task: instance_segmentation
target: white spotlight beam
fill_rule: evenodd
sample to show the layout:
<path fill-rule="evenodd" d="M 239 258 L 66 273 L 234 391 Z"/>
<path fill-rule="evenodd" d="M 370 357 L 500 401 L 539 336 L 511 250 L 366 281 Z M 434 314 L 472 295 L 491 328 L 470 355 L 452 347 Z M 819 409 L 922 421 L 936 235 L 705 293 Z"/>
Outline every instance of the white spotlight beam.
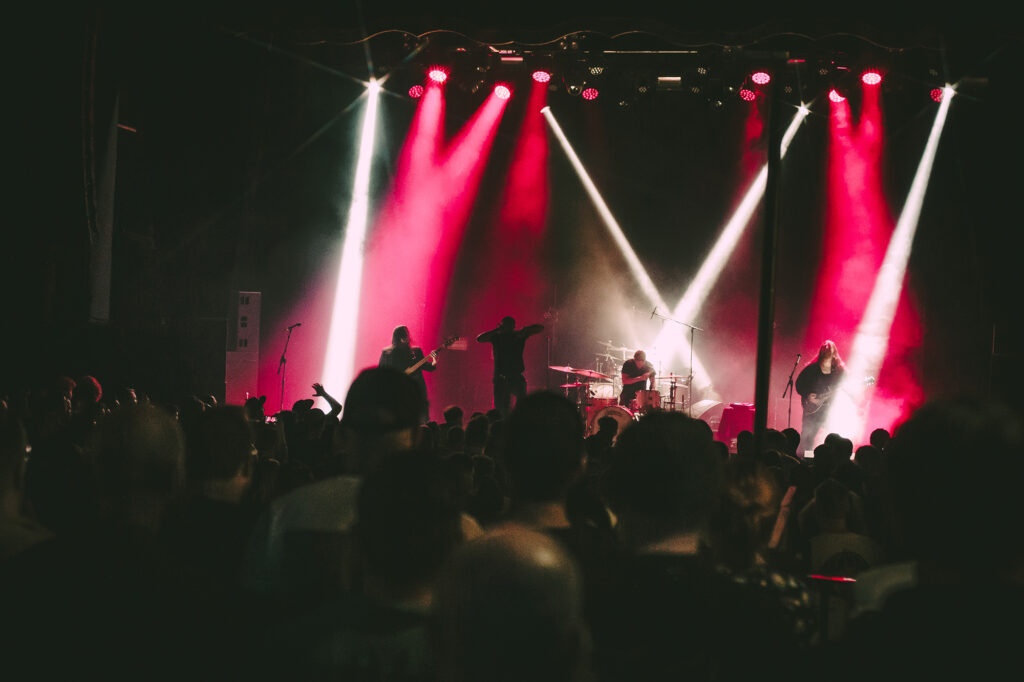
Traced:
<path fill-rule="evenodd" d="M 324 360 L 323 383 L 346 391 L 354 378 L 354 367 L 359 305 L 369 207 L 369 193 L 371 162 L 374 145 L 380 86 L 379 81 L 371 80 L 366 92 L 366 107 L 363 119 L 351 203 L 349 209 L 341 260 L 338 273 L 326 356 Z"/>
<path fill-rule="evenodd" d="M 891 327 L 902 291 L 906 270 L 939 142 L 943 130 L 954 90 L 947 85 L 903 209 L 894 230 L 866 308 L 856 332 L 849 357 L 847 377 L 843 382 L 846 396 L 860 394 L 865 377 L 877 375 L 887 351 Z M 865 410 L 858 410 L 851 401 L 839 393 L 830 410 L 826 422 L 826 429 L 855 438 L 862 436 Z"/>
<path fill-rule="evenodd" d="M 766 191 L 768 169 L 765 163 L 747 191 L 681 299 L 673 310 L 673 318 L 691 321 L 697 315 L 721 273 Z M 684 357 L 689 351 L 689 342 L 685 335 L 685 331 L 673 326 L 666 326 L 654 346 L 675 349 Z M 802 104 L 782 137 L 780 153 L 784 157 L 792 140 L 810 109 Z"/>
<path fill-rule="evenodd" d="M 634 276 L 652 305 L 668 310 L 667 305 L 650 278 L 594 183 L 557 122 L 549 106 L 545 106 L 541 111 L 583 184 L 602 220 L 613 237 Z"/>

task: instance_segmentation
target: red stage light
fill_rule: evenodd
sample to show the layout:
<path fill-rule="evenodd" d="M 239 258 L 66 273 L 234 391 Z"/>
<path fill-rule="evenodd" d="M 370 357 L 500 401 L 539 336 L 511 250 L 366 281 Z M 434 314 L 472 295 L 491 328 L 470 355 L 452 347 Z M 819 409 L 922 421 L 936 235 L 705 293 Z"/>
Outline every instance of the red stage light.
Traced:
<path fill-rule="evenodd" d="M 543 70 L 535 70 L 532 75 L 533 80 L 538 83 L 546 83 L 550 81 L 551 77 L 551 73 L 547 71 Z"/>
<path fill-rule="evenodd" d="M 495 86 L 493 93 L 496 97 L 502 100 L 508 100 L 511 96 L 511 91 L 509 87 L 503 84 L 499 84 Z"/>
<path fill-rule="evenodd" d="M 935 88 L 930 91 L 930 96 L 933 101 L 937 102 L 941 102 L 944 96 L 944 92 L 942 88 Z"/>
<path fill-rule="evenodd" d="M 425 90 L 423 86 L 418 84 L 413 86 L 409 89 L 408 93 L 411 98 L 420 98 L 424 94 Z"/>
<path fill-rule="evenodd" d="M 581 95 L 584 99 L 589 101 L 597 98 L 599 94 L 598 89 L 589 87 L 582 91 Z"/>
<path fill-rule="evenodd" d="M 834 103 L 841 103 L 847 99 L 842 95 L 835 89 L 831 89 L 828 95 L 829 99 Z"/>
<path fill-rule="evenodd" d="M 743 101 L 750 102 L 755 100 L 756 96 L 755 92 L 747 88 L 741 88 L 739 91 L 739 96 Z"/>
<path fill-rule="evenodd" d="M 440 67 L 432 67 L 428 72 L 428 76 L 433 83 L 442 84 L 448 79 L 448 71 Z"/>
<path fill-rule="evenodd" d="M 757 71 L 751 75 L 751 79 L 755 84 L 760 85 L 766 85 L 770 82 L 771 78 L 767 72 L 761 71 Z"/>
<path fill-rule="evenodd" d="M 881 83 L 882 77 L 878 71 L 874 70 L 868 70 L 863 73 L 861 79 L 865 85 L 877 85 Z"/>

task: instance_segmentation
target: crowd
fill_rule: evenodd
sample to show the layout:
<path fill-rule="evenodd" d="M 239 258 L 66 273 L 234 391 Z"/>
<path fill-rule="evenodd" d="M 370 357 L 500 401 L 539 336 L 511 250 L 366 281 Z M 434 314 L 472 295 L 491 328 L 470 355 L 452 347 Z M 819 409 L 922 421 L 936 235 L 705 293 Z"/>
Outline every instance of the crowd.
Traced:
<path fill-rule="evenodd" d="M 317 383 L 312 390 L 332 408 L 326 414 L 307 398 L 268 419 L 261 399 L 230 407 L 196 395 L 172 407 L 125 388 L 108 395 L 96 378 L 64 379 L 3 395 L 0 411 L 0 667 L 7 679 L 482 680 L 746 680 L 1011 674 L 1024 594 L 1024 421 L 1019 413 L 986 401 L 963 399 L 928 403 L 890 433 L 878 428 L 864 445 L 833 433 L 805 459 L 797 430 L 767 431 L 761 452 L 746 431 L 731 454 L 705 422 L 674 412 L 652 412 L 621 430 L 608 418 L 588 437 L 576 407 L 560 395 L 541 391 L 524 396 L 509 414 L 444 409 L 443 422 L 422 424 L 422 393 L 407 375 L 384 367 L 361 372 L 341 402 Z"/>

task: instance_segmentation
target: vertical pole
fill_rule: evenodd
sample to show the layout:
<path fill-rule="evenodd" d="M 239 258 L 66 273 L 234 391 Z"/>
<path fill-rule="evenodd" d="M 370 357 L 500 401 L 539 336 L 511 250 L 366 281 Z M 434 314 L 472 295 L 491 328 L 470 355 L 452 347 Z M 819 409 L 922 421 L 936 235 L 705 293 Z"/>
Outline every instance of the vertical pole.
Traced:
<path fill-rule="evenodd" d="M 760 453 L 764 447 L 767 418 L 774 324 L 774 296 L 778 219 L 778 201 L 780 178 L 782 129 L 780 125 L 780 99 L 777 86 L 769 89 L 769 127 L 768 166 L 765 193 L 761 251 L 762 256 L 759 307 L 755 392 L 754 437 L 755 453 Z"/>

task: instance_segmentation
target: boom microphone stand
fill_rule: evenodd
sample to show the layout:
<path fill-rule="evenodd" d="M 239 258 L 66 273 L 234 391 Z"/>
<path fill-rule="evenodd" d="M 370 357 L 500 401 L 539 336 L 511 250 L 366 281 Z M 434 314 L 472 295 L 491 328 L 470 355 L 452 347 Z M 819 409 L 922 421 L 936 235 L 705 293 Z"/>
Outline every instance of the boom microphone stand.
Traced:
<path fill-rule="evenodd" d="M 788 379 L 785 390 L 781 397 L 786 398 L 788 392 L 789 400 L 787 418 L 787 427 L 791 427 L 791 418 L 792 404 L 794 384 L 793 377 L 798 366 L 802 356 L 799 352 Z"/>
<path fill-rule="evenodd" d="M 693 364 L 694 342 L 695 344 L 694 335 L 696 331 L 704 331 L 704 330 L 691 324 L 657 313 L 657 306 L 652 311 L 652 318 L 656 316 L 666 321 L 670 321 L 689 328 L 691 337 L 690 342 L 689 374 L 688 377 L 688 407 L 687 411 L 689 416 L 692 417 L 692 413 L 693 399 L 692 401 L 694 372 Z"/>
<path fill-rule="evenodd" d="M 296 327 L 301 326 L 301 323 L 296 323 L 286 328 L 288 334 L 286 340 L 279 363 L 278 372 L 281 378 L 281 387 L 279 412 L 283 412 L 284 395 L 285 387 L 286 353 L 292 332 Z"/>

